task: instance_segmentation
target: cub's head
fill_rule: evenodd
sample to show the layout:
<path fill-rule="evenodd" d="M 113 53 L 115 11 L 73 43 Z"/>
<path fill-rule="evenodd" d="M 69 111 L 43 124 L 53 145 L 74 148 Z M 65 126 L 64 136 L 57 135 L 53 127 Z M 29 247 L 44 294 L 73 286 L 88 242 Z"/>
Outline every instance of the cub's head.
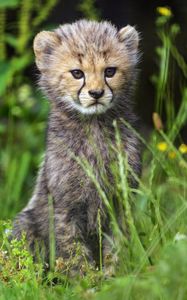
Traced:
<path fill-rule="evenodd" d="M 36 57 L 36 64 L 41 73 L 41 79 L 40 84 L 43 89 L 48 95 L 52 101 L 57 101 L 61 108 L 77 110 L 83 114 L 99 114 L 103 113 L 114 106 L 125 93 L 128 85 L 132 85 L 134 69 L 137 62 L 137 57 L 139 37 L 137 31 L 129 25 L 118 31 L 115 27 L 108 22 L 100 22 L 81 20 L 71 24 L 66 24 L 51 32 L 45 31 L 40 32 L 35 38 L 34 43 L 34 50 Z"/>

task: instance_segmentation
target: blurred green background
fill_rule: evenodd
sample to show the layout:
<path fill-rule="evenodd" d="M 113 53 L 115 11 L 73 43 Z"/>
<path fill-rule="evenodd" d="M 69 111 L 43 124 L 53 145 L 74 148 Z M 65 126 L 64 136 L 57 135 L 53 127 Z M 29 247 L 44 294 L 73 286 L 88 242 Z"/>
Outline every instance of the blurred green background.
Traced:
<path fill-rule="evenodd" d="M 172 9 L 175 21 L 180 24 L 182 29 L 177 42 L 182 54 L 186 55 L 186 34 L 184 29 L 187 24 L 185 17 L 187 13 L 185 1 L 123 1 L 103 0 L 99 1 L 89 0 L 39 0 L 35 1 L 11 0 L 0 0 L 0 218 L 12 218 L 27 202 L 33 189 L 37 172 L 45 146 L 45 132 L 48 109 L 48 102 L 41 93 L 37 86 L 38 71 L 34 63 L 34 58 L 32 46 L 33 37 L 41 30 L 54 28 L 61 24 L 74 21 L 79 18 L 102 19 L 109 19 L 119 27 L 129 24 L 135 25 L 142 35 L 141 48 L 143 55 L 140 65 L 141 73 L 136 96 L 137 110 L 144 124 L 145 132 L 149 131 L 152 124 L 152 113 L 155 108 L 155 86 L 151 77 L 158 69 L 158 60 L 155 48 L 159 43 L 155 27 L 156 9 L 158 5 L 169 5 Z M 172 82 L 172 89 L 176 90 L 172 100 L 177 109 L 181 100 L 178 96 L 183 85 L 182 79 L 176 86 L 175 80 L 181 71 L 176 71 L 171 65 L 170 72 Z M 182 127 L 181 134 L 185 140 L 186 127 Z M 167 111 L 162 109 L 162 118 L 166 119 Z"/>
<path fill-rule="evenodd" d="M 187 125 L 187 50 L 187 7 L 186 0 L 154 1 L 136 0 L 9 0 L 0 0 L 0 242 L 0 300 L 9 299 L 103 299 L 121 300 L 132 299 L 173 299 L 187 299 L 187 258 L 186 254 L 187 242 Z M 127 24 L 136 25 L 137 30 L 141 32 L 142 39 L 140 45 L 142 56 L 140 64 L 140 72 L 136 94 L 136 110 L 142 121 L 144 138 L 135 132 L 145 146 L 142 177 L 138 179 L 139 185 L 138 189 L 132 191 L 136 196 L 132 198 L 123 180 L 127 169 L 119 148 L 117 152 L 116 183 L 116 197 L 125 209 L 124 226 L 127 222 L 130 234 L 128 241 L 116 223 L 115 246 L 120 258 L 119 270 L 115 278 L 108 280 L 95 270 L 79 281 L 70 284 L 65 281 L 54 287 L 57 272 L 46 274 L 44 266 L 34 262 L 27 250 L 24 240 L 8 242 L 8 234 L 11 223 L 6 219 L 12 219 L 27 203 L 32 193 L 45 145 L 45 136 L 49 107 L 48 102 L 37 87 L 37 82 L 39 73 L 35 65 L 32 44 L 34 36 L 41 30 L 50 30 L 61 24 L 85 17 L 91 19 L 109 19 L 120 28 Z"/>

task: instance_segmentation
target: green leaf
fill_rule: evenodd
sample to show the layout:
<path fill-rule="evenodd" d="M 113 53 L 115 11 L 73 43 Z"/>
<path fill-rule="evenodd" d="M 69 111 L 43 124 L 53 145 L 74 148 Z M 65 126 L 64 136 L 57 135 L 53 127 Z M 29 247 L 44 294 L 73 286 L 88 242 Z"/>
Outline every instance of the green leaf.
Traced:
<path fill-rule="evenodd" d="M 171 33 L 174 38 L 178 35 L 177 34 L 181 33 L 180 32 L 180 26 L 177 24 L 172 24 L 170 30 Z"/>
<path fill-rule="evenodd" d="M 16 204 L 19 202 L 21 196 L 21 192 L 23 187 L 24 181 L 28 172 L 29 166 L 31 159 L 31 154 L 28 152 L 24 152 L 22 155 L 22 156 L 19 161 L 19 163 L 17 159 L 16 164 L 16 181 L 13 182 L 12 193 L 14 200 Z"/>
<path fill-rule="evenodd" d="M 20 2 L 20 0 L 0 0 L 0 8 L 14 8 L 18 6 Z"/>
<path fill-rule="evenodd" d="M 15 48 L 17 48 L 18 42 L 17 38 L 11 34 L 6 34 L 5 39 L 6 42 L 11 46 Z"/>
<path fill-rule="evenodd" d="M 28 53 L 23 56 L 19 57 L 14 57 L 11 62 L 11 65 L 14 71 L 19 71 L 23 69 L 31 62 L 32 58 L 32 56 L 30 52 L 28 51 L 27 51 Z"/>
<path fill-rule="evenodd" d="M 31 62 L 32 58 L 32 57 L 31 53 L 27 53 L 27 54 L 21 57 L 14 57 L 10 62 L 6 61 L 1 61 L 0 64 L 0 95 L 2 95 L 5 91 L 6 89 L 12 81 L 13 77 L 15 74 L 17 72 L 25 68 Z"/>
<path fill-rule="evenodd" d="M 3 94 L 5 90 L 7 85 L 11 78 L 11 66 L 10 62 L 1 62 L 0 65 L 0 95 L 2 95 Z"/>

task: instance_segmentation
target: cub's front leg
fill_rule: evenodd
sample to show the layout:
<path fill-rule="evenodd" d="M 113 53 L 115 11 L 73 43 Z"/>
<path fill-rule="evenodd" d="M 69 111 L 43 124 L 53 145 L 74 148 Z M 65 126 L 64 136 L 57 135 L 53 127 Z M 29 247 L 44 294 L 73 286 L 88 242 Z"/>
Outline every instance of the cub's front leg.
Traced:
<path fill-rule="evenodd" d="M 85 273 L 88 268 L 93 267 L 94 263 L 91 250 L 88 246 L 86 242 L 85 233 L 85 228 L 80 228 L 84 226 L 82 225 L 80 219 L 78 222 L 75 215 L 73 219 L 68 219 L 66 214 L 63 216 L 55 212 L 55 235 L 56 253 L 57 263 L 60 258 L 63 262 L 61 271 L 66 272 L 73 276 L 77 274 L 82 275 Z"/>

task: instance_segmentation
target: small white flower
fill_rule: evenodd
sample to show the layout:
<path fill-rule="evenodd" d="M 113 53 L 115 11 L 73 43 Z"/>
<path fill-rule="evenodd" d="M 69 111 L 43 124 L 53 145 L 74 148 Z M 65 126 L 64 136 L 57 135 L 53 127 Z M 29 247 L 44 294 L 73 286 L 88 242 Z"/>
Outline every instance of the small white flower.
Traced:
<path fill-rule="evenodd" d="M 12 232 L 12 230 L 10 229 L 5 229 L 4 233 L 6 234 L 4 235 L 8 235 L 7 236 L 11 234 Z"/>
<path fill-rule="evenodd" d="M 174 242 L 177 242 L 181 240 L 187 239 L 187 235 L 179 233 L 178 231 L 174 238 Z"/>

